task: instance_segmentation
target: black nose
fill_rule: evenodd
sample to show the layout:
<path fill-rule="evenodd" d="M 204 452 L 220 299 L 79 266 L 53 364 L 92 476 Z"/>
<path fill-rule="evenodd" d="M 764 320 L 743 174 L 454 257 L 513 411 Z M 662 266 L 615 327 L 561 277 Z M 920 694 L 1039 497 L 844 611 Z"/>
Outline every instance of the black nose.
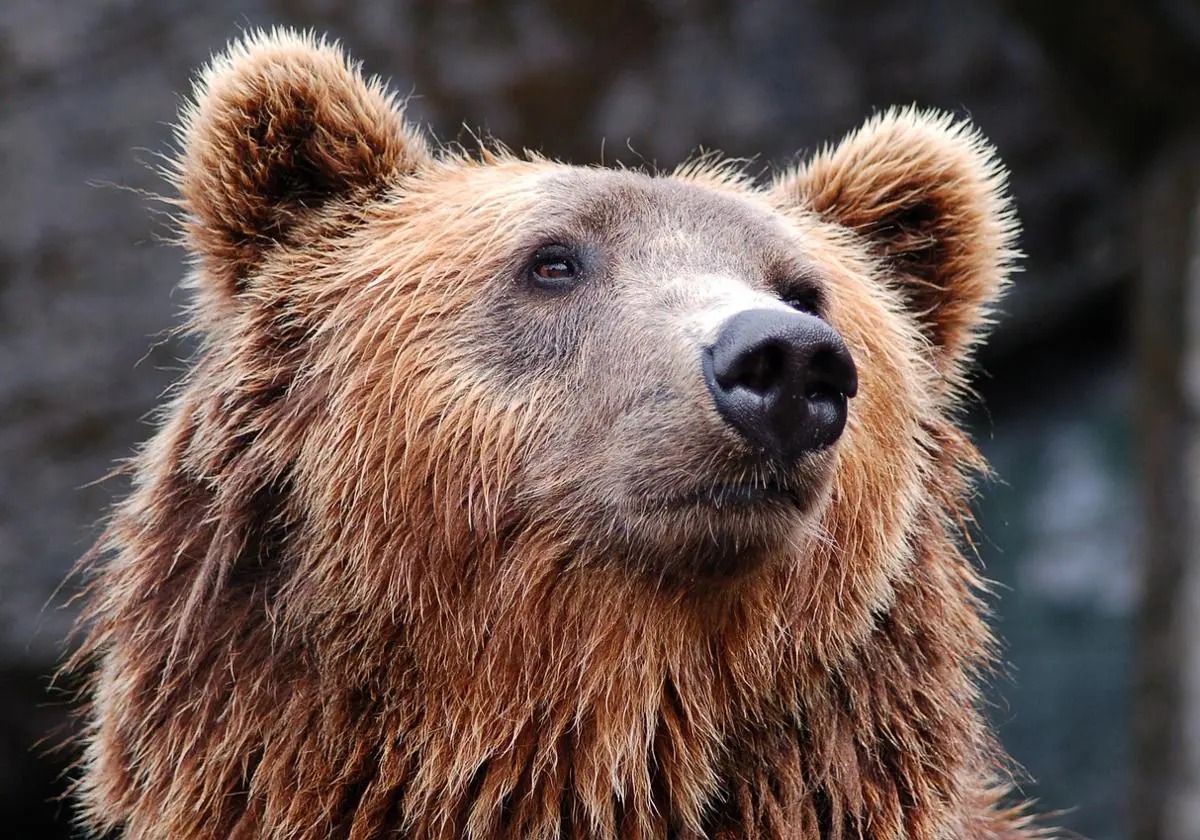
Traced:
<path fill-rule="evenodd" d="M 740 312 L 723 324 L 714 343 L 703 352 L 703 373 L 720 415 L 748 441 L 773 457 L 790 463 L 807 453 L 833 444 L 843 432 L 847 417 L 847 400 L 858 392 L 856 367 L 841 337 L 824 321 L 812 315 L 788 310 L 759 309 Z"/>

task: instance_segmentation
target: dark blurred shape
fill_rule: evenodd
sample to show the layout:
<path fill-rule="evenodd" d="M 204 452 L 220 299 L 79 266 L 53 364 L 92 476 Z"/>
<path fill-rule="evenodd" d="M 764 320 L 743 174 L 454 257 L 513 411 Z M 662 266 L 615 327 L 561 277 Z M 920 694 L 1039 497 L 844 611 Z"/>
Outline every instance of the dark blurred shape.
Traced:
<path fill-rule="evenodd" d="M 1081 115 L 1101 140 L 1113 148 L 1130 168 L 1141 169 L 1166 144 L 1196 121 L 1200 106 L 1200 5 L 1192 0 L 1057 0 L 1003 0 L 1003 6 L 1041 42 L 1077 117 Z"/>
<path fill-rule="evenodd" d="M 132 0 L 5 0 L 0 10 L 0 464 L 0 704 L 0 833 L 17 838 L 67 836 L 69 809 L 52 803 L 64 758 L 33 745 L 45 731 L 66 721 L 66 705 L 43 691 L 74 611 L 51 593 L 97 533 L 94 525 L 123 482 L 99 480 L 149 432 L 143 419 L 181 367 L 187 348 L 170 334 L 184 297 L 172 293 L 184 271 L 183 254 L 155 240 L 170 234 L 164 207 L 143 194 L 167 189 L 153 171 L 191 73 L 239 30 L 280 23 L 327 32 L 412 99 L 409 113 L 443 140 L 474 142 L 461 125 L 479 126 L 507 143 L 575 161 L 672 166 L 701 146 L 753 158 L 747 166 L 763 173 L 853 128 L 876 108 L 914 102 L 972 115 L 1010 166 L 1030 257 L 983 362 L 990 375 L 977 383 L 994 414 L 981 416 L 980 433 L 1010 484 L 987 488 L 981 513 L 988 575 L 998 579 L 999 622 L 1015 677 L 994 689 L 1002 735 L 1038 784 L 1025 787 L 1048 808 L 1073 808 L 1061 821 L 1097 840 L 1125 837 L 1127 643 L 1130 623 L 1128 470 L 1124 418 L 1123 293 L 1134 270 L 1132 152 L 1070 109 L 1067 66 L 990 0 L 975 2 L 852 0 L 633 0 L 627 2 L 524 0 L 233 0 L 136 2 Z M 1176 61 L 1138 47 L 1110 70 L 1117 85 L 1140 72 L 1137 56 Z M 1111 39 L 1114 18 L 1103 16 L 1078 38 Z M 1154 92 L 1153 103 L 1189 96 L 1179 82 Z M 1105 550 L 1092 552 L 1087 540 L 1099 533 Z M 1102 62 L 1110 47 L 1097 46 L 1089 53 Z"/>
<path fill-rule="evenodd" d="M 1193 840 L 1200 836 L 1200 531 L 1200 478 L 1197 374 L 1200 370 L 1200 323 L 1194 315 L 1200 295 L 1200 36 L 1200 4 L 1192 0 L 1122 0 L 1038 2 L 1034 0 L 1005 0 L 1004 6 L 1038 38 L 1062 78 L 1062 90 L 1075 115 L 1126 169 L 1137 219 L 1121 233 L 1135 247 L 1138 281 L 1134 300 L 1136 408 L 1141 490 L 1140 599 L 1134 656 L 1136 667 L 1133 721 L 1135 736 L 1131 823 L 1135 840 Z"/>
<path fill-rule="evenodd" d="M 1196 411 L 1196 374 L 1200 367 L 1200 323 L 1195 323 L 1195 295 L 1200 294 L 1200 242 L 1196 227 L 1200 180 L 1200 134 L 1159 152 L 1144 176 L 1141 269 L 1136 309 L 1135 358 L 1139 384 L 1136 399 L 1143 508 L 1141 544 L 1142 596 L 1137 630 L 1135 734 L 1137 751 L 1133 811 L 1135 840 L 1189 840 L 1200 836 L 1200 685 L 1195 682 L 1200 673 L 1200 533 L 1200 465 L 1195 456 L 1200 440 Z"/>

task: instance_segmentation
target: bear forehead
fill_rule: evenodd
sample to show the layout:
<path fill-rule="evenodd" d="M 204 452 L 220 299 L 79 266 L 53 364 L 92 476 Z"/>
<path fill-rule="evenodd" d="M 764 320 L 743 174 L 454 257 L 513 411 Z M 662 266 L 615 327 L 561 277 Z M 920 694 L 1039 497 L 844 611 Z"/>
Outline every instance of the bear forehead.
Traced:
<path fill-rule="evenodd" d="M 559 166 L 531 175 L 527 214 L 528 235 L 537 240 L 564 240 L 569 244 L 594 245 L 631 256 L 680 260 L 691 266 L 706 266 L 712 269 L 743 267 L 749 263 L 785 273 L 805 270 L 810 261 L 806 257 L 802 232 L 792 220 L 775 210 L 759 192 L 732 179 L 722 180 L 721 172 L 658 176 L 640 172 L 566 166 Z"/>

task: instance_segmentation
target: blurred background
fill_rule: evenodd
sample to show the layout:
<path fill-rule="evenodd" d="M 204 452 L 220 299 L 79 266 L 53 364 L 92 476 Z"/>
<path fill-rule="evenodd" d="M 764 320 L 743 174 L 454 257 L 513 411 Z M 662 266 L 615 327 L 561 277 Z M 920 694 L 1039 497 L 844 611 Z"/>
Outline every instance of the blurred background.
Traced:
<path fill-rule="evenodd" d="M 1195 0 L 909 0 L 575 0 L 205 0 L 5 0 L 0 6 L 0 774 L 0 835 L 19 838 L 70 837 L 71 805 L 58 801 L 69 753 L 47 752 L 69 728 L 64 686 L 49 685 L 74 613 L 58 583 L 96 535 L 96 523 L 123 484 L 99 479 L 150 432 L 147 414 L 188 353 L 168 332 L 178 321 L 183 253 L 162 243 L 167 221 L 141 193 L 167 189 L 153 172 L 191 73 L 230 38 L 248 27 L 282 23 L 330 33 L 411 99 L 410 113 L 442 140 L 466 139 L 463 124 L 570 161 L 673 165 L 701 146 L 748 158 L 764 173 L 845 133 L 882 106 L 912 103 L 948 109 L 976 120 L 1010 166 L 1028 259 L 979 366 L 971 424 L 997 472 L 978 498 L 979 547 L 1008 664 L 988 691 L 1000 735 L 1020 764 L 1022 790 L 1074 831 L 1093 840 L 1200 840 L 1200 542 L 1190 535 L 1200 509 L 1200 302 L 1200 226 L 1195 212 L 1200 191 L 1200 3 Z"/>

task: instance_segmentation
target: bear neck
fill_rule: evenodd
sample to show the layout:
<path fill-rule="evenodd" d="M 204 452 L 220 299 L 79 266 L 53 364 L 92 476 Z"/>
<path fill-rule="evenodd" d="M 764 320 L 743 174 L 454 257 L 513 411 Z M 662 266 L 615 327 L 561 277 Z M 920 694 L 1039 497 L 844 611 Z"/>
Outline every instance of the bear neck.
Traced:
<path fill-rule="evenodd" d="M 946 509 L 932 502 L 913 516 L 903 570 L 883 598 L 846 588 L 836 604 L 823 595 L 831 589 L 797 582 L 793 565 L 776 564 L 729 598 L 698 608 L 684 593 L 653 589 L 611 567 L 609 579 L 547 573 L 511 586 L 439 585 L 422 595 L 419 581 L 402 597 L 387 590 L 335 593 L 329 564 L 290 516 L 287 479 L 218 488 L 178 466 L 152 471 L 119 512 L 107 538 L 118 548 L 92 612 L 93 628 L 81 656 L 101 651 L 84 801 L 97 825 L 124 828 L 128 837 L 378 837 L 396 831 L 408 838 L 793 837 L 807 840 L 1025 837 L 1018 817 L 996 808 L 995 753 L 977 710 L 976 675 L 991 644 L 976 596 L 977 581 L 948 533 Z M 528 562 L 536 546 L 524 545 L 473 563 Z M 871 563 L 869 558 L 830 554 L 823 575 Z M 168 451 L 186 445 L 186 428 L 157 442 Z M 178 464 L 182 460 L 151 451 L 150 460 Z M 285 584 L 276 575 L 285 564 L 294 572 Z M 404 611 L 383 607 L 409 598 Z"/>
<path fill-rule="evenodd" d="M 990 816 L 1002 791 L 988 775 L 996 753 L 977 710 L 975 678 L 992 641 L 979 617 L 974 575 L 947 533 L 941 513 L 931 506 L 916 517 L 906 572 L 881 605 L 862 595 L 863 620 L 783 621 L 821 608 L 786 566 L 770 569 L 727 599 L 714 598 L 701 609 L 685 594 L 660 589 L 653 600 L 625 573 L 574 592 L 557 577 L 525 584 L 523 609 L 501 612 L 480 636 L 477 628 L 440 627 L 433 637 L 465 639 L 454 654 L 414 663 L 423 676 L 424 722 L 415 726 L 433 761 L 414 771 L 422 797 L 408 811 L 420 837 L 628 837 L 969 838 L 984 823 L 995 838 L 1022 836 L 1002 818 Z M 466 604 L 462 614 L 479 617 L 486 610 Z M 827 560 L 852 564 L 859 558 L 840 556 Z"/>

